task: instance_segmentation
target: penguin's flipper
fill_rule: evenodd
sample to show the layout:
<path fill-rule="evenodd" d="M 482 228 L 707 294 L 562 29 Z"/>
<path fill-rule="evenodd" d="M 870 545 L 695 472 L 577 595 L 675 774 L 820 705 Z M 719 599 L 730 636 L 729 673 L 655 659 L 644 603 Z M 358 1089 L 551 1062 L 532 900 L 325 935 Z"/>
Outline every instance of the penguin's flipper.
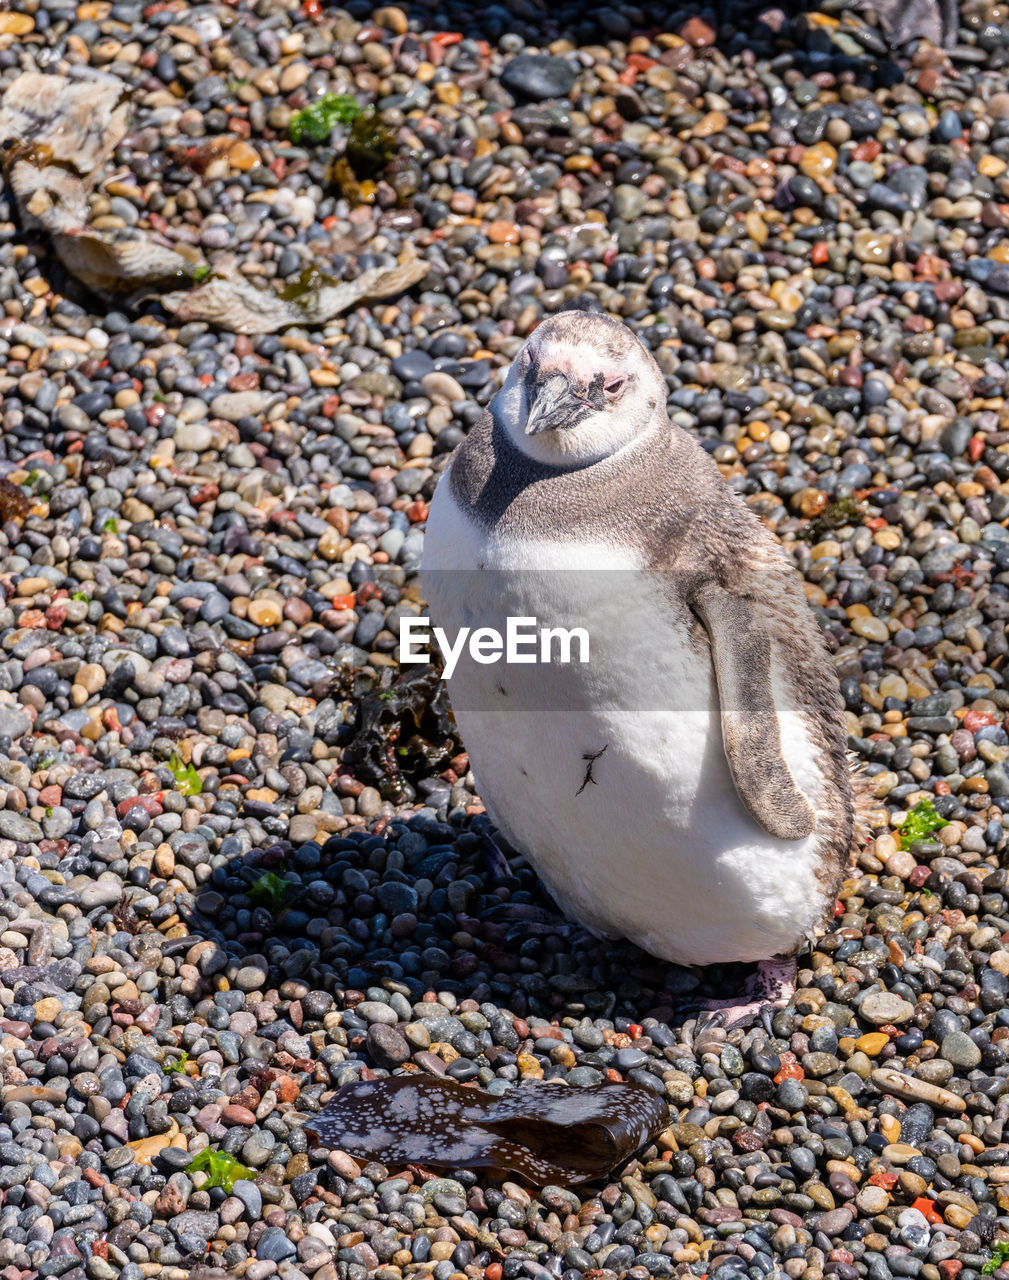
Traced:
<path fill-rule="evenodd" d="M 708 634 L 719 694 L 723 746 L 737 793 L 760 826 L 775 838 L 797 842 L 813 833 L 815 819 L 812 809 L 792 777 L 784 757 L 771 680 L 772 645 L 755 604 L 751 600 L 714 586 L 703 589 L 692 603 Z"/>

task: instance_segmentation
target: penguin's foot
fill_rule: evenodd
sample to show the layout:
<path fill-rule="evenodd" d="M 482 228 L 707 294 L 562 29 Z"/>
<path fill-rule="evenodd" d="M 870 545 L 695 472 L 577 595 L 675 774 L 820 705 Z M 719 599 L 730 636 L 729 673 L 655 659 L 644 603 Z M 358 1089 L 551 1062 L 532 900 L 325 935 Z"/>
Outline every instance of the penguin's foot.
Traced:
<path fill-rule="evenodd" d="M 794 957 L 775 957 L 769 960 L 759 962 L 755 971 L 746 981 L 741 997 L 718 1000 L 703 1000 L 695 1007 L 697 1020 L 695 1032 L 717 1026 L 727 1029 L 750 1026 L 758 1020 L 769 1022 L 775 1010 L 785 1007 L 795 992 L 797 966 Z"/>

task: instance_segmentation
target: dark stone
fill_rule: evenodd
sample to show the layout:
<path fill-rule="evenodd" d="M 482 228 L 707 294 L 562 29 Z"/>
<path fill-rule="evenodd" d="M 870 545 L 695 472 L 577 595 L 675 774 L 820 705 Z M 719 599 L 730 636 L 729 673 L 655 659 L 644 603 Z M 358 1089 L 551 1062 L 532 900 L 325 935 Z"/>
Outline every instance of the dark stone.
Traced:
<path fill-rule="evenodd" d="M 567 97 L 575 83 L 576 71 L 566 60 L 545 55 L 519 54 L 507 64 L 500 76 L 501 85 L 517 98 L 533 101 Z"/>

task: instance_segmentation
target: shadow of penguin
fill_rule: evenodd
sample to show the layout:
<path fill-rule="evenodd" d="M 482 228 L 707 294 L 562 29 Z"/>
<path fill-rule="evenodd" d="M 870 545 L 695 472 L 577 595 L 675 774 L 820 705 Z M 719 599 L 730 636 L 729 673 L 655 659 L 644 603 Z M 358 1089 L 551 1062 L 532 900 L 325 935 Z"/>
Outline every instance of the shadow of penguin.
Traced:
<path fill-rule="evenodd" d="M 543 48 L 560 38 L 583 44 L 627 37 L 651 29 L 677 31 L 689 18 L 702 15 L 720 28 L 718 44 L 721 49 L 726 35 L 751 33 L 760 12 L 773 6 L 766 0 L 719 0 L 715 4 L 665 2 L 588 6 L 576 0 L 494 0 L 486 6 L 474 6 L 467 0 L 405 0 L 397 6 L 422 30 L 452 30 L 493 43 L 509 37 Z M 960 20 L 956 0 L 856 0 L 850 6 L 787 1 L 772 5 L 789 19 L 821 9 L 839 13 L 848 8 L 874 19 L 890 49 L 898 49 L 912 41 L 925 40 L 948 50 L 956 43 Z M 374 10 L 370 0 L 351 0 L 342 6 L 356 19 L 367 22 Z"/>

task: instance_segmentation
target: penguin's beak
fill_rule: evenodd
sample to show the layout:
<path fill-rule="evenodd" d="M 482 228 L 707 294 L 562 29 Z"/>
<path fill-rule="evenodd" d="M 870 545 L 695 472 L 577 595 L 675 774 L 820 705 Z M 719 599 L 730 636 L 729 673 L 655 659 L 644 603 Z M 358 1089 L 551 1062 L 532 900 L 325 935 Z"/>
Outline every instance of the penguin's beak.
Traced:
<path fill-rule="evenodd" d="M 563 373 L 557 372 L 548 375 L 533 388 L 535 394 L 529 409 L 524 434 L 533 435 L 552 430 L 565 429 L 574 426 L 587 407 L 567 378 Z"/>

